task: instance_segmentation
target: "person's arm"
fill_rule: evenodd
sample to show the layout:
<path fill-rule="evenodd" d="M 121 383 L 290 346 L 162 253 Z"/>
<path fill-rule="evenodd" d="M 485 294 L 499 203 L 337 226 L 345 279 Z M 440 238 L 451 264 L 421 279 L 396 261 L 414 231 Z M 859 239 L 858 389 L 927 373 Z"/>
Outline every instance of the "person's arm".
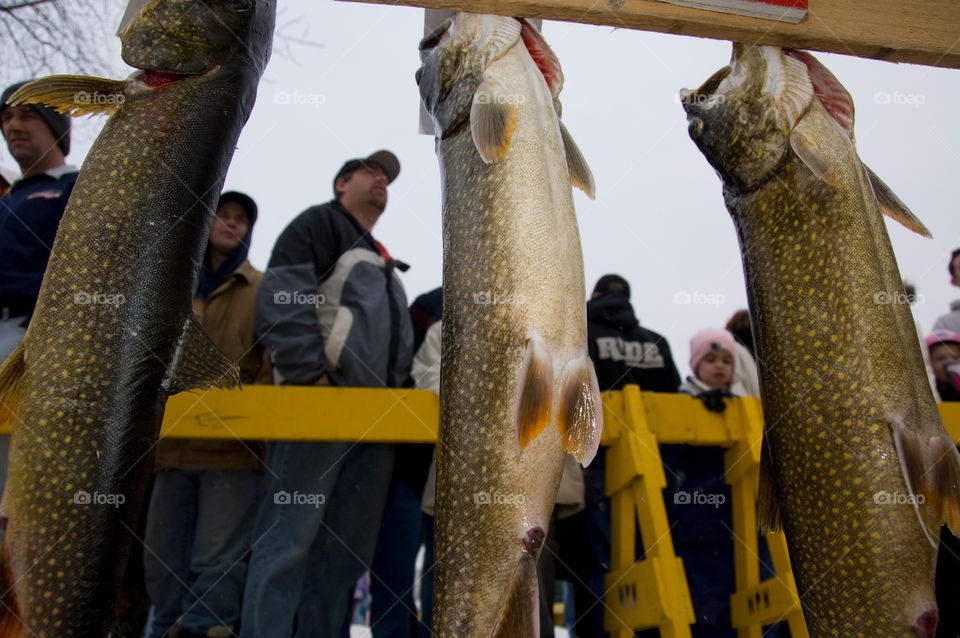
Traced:
<path fill-rule="evenodd" d="M 430 326 L 425 336 L 423 343 L 414 356 L 411 373 L 416 388 L 430 390 L 439 396 L 441 352 L 441 322 L 438 321 Z"/>
<path fill-rule="evenodd" d="M 318 272 L 326 271 L 329 265 L 317 261 L 335 262 L 330 233 L 316 227 L 315 221 L 301 216 L 288 226 L 278 239 L 257 293 L 256 310 L 256 331 L 270 352 L 272 365 L 283 384 L 312 385 L 327 377 L 324 351 L 324 340 L 318 320 L 315 302 L 319 283 Z"/>

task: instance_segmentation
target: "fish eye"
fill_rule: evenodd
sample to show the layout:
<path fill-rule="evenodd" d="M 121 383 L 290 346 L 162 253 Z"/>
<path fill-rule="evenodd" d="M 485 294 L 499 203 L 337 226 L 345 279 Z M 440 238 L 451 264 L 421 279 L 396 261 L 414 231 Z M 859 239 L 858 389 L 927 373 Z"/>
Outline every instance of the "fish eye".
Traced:
<path fill-rule="evenodd" d="M 437 46 L 440 42 L 443 36 L 452 24 L 452 20 L 448 18 L 443 24 L 421 40 L 418 50 L 423 51 L 431 49 Z"/>

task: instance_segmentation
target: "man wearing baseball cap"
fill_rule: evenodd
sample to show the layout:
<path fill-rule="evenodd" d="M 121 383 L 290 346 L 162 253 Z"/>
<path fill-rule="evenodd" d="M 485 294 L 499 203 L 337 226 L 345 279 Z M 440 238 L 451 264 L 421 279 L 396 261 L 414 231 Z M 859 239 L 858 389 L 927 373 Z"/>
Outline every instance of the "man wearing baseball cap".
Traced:
<path fill-rule="evenodd" d="M 8 100 L 25 82 L 19 82 L 7 88 L 0 96 L 0 131 L 10 154 L 20 167 L 21 174 L 0 197 L 0 363 L 23 341 L 27 325 L 35 307 L 55 235 L 78 173 L 75 167 L 66 165 L 65 159 L 70 147 L 70 119 L 43 105 L 9 106 Z M 9 436 L 0 436 L 0 493 L 5 482 Z"/>
<path fill-rule="evenodd" d="M 279 236 L 257 295 L 257 332 L 270 351 L 274 384 L 307 386 L 400 387 L 408 386 L 413 337 L 405 292 L 396 272 L 408 267 L 393 258 L 370 233 L 387 206 L 388 188 L 400 172 L 400 164 L 392 152 L 380 150 L 367 157 L 347 160 L 333 178 L 334 200 L 304 210 Z M 269 444 L 266 461 L 268 486 L 257 517 L 243 603 L 241 638 L 290 638 L 296 617 L 298 636 L 339 636 L 355 583 L 372 561 L 393 466 L 393 445 L 346 442 L 277 442 Z"/>

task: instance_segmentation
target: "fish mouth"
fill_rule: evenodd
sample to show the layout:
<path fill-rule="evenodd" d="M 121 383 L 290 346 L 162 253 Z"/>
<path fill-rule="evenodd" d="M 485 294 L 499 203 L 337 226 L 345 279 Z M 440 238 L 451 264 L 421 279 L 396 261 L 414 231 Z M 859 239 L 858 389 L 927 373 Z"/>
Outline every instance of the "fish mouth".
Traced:
<path fill-rule="evenodd" d="M 201 77 L 213 74 L 221 67 L 216 66 L 201 73 L 181 73 L 147 69 L 141 69 L 134 73 L 130 78 L 137 87 L 143 89 L 154 90 L 189 79 Z"/>
<path fill-rule="evenodd" d="M 713 108 L 722 101 L 722 95 L 717 94 L 720 85 L 733 71 L 732 65 L 727 65 L 716 72 L 699 88 L 694 91 L 684 89 L 680 90 L 680 101 L 689 118 L 692 113 L 703 113 Z"/>
<path fill-rule="evenodd" d="M 450 38 L 450 29 L 453 24 L 453 19 L 447 18 L 440 26 L 422 39 L 418 46 L 422 62 L 433 50 L 446 40 Z M 419 87 L 421 80 L 424 70 L 423 64 L 415 73 L 415 81 Z"/>

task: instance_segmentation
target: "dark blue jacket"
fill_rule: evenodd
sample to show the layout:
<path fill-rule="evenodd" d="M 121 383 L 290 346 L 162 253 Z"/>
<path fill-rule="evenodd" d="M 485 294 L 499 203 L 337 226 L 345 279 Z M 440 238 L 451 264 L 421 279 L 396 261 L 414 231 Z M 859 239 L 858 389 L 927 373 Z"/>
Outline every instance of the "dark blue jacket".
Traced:
<path fill-rule="evenodd" d="M 8 193 L 0 198 L 0 308 L 9 308 L 11 316 L 31 315 L 35 307 L 55 236 L 78 174 L 75 169 L 56 177 L 46 174 L 38 175 L 16 182 Z"/>

